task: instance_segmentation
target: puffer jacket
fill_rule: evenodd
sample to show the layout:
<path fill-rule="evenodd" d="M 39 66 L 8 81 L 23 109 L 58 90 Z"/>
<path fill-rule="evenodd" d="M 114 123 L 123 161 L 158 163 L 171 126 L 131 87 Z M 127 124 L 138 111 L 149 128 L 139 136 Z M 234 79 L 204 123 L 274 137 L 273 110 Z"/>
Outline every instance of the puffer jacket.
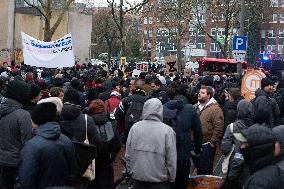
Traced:
<path fill-rule="evenodd" d="M 198 108 L 200 104 L 195 105 L 197 108 L 200 118 L 203 134 L 203 142 L 205 143 L 209 142 L 214 145 L 217 146 L 219 145 L 224 131 L 224 118 L 223 113 L 217 102 L 214 98 L 211 98 L 209 102 L 203 107 L 201 111 L 200 112 L 200 108 Z"/>
<path fill-rule="evenodd" d="M 128 169 L 132 174 L 132 178 L 139 181 L 154 182 L 167 182 L 165 181 L 175 182 L 177 161 L 176 142 L 175 133 L 172 128 L 162 123 L 163 119 L 163 108 L 162 104 L 159 99 L 154 98 L 149 100 L 145 102 L 143 111 L 142 116 L 142 121 L 135 123 L 130 130 L 126 146 L 126 153 L 125 155 Z"/>
<path fill-rule="evenodd" d="M 36 130 L 36 135 L 30 140 L 25 144 L 21 152 L 20 159 L 18 175 L 16 181 L 16 189 L 42 189 L 53 186 L 64 186 L 66 181 L 71 178 L 72 174 L 74 173 L 75 163 L 75 151 L 72 142 L 65 135 L 61 134 L 59 124 L 56 122 L 49 122 L 42 125 Z"/>
<path fill-rule="evenodd" d="M 185 133 L 187 137 L 183 137 L 182 141 L 178 139 L 180 143 L 178 143 L 177 150 L 177 162 L 183 162 L 190 159 L 191 155 L 191 151 L 193 151 L 194 150 L 196 154 L 200 154 L 201 150 L 202 141 L 202 132 L 200 120 L 196 110 L 191 104 L 187 104 L 186 102 L 186 98 L 181 98 L 181 96 L 179 96 L 173 100 L 170 101 L 164 105 L 164 114 L 167 109 L 172 110 L 177 110 L 177 114 L 181 119 L 181 125 L 179 125 L 179 126 L 183 132 L 184 133 Z M 191 136 L 194 136 L 194 141 L 191 138 Z M 195 142 L 193 147 L 192 142 Z"/>
<path fill-rule="evenodd" d="M 20 150 L 22 149 L 22 145 L 28 140 L 32 137 L 32 125 L 30 113 L 22 109 L 24 107 L 20 103 L 14 100 L 6 98 L 0 105 L 0 124 L 1 128 L 0 137 L 0 165 L 11 167 L 17 167 L 19 160 Z"/>
<path fill-rule="evenodd" d="M 60 124 L 63 135 L 64 134 L 69 138 L 72 140 L 75 140 L 80 142 L 84 142 L 85 138 L 86 127 L 85 118 L 84 114 L 81 113 L 81 108 L 80 106 L 68 103 L 65 103 L 61 112 L 61 119 Z M 100 142 L 100 137 L 97 131 L 97 129 L 92 117 L 88 116 L 87 119 L 87 129 L 88 127 L 87 133 L 88 139 L 90 143 L 91 144 L 98 145 Z"/>

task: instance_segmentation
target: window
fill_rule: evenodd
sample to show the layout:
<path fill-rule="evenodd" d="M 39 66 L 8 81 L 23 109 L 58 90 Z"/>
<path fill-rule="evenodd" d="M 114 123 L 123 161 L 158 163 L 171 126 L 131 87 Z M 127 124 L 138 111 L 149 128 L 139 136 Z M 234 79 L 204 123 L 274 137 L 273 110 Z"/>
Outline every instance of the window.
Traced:
<path fill-rule="evenodd" d="M 225 21 L 226 19 L 225 15 L 222 13 L 221 16 L 221 21 Z"/>
<path fill-rule="evenodd" d="M 265 38 L 266 32 L 265 30 L 261 30 L 261 38 Z"/>
<path fill-rule="evenodd" d="M 280 23 L 284 23 L 284 14 L 280 14 Z"/>
<path fill-rule="evenodd" d="M 200 22 L 204 22 L 205 21 L 204 16 L 204 14 L 200 14 L 199 13 L 198 18 Z"/>
<path fill-rule="evenodd" d="M 274 54 L 276 49 L 276 45 L 267 45 L 267 49 L 268 53 L 273 54 Z"/>
<path fill-rule="evenodd" d="M 274 7 L 278 7 L 278 0 L 271 0 L 271 6 Z"/>
<path fill-rule="evenodd" d="M 216 36 L 217 32 L 216 33 L 216 28 L 211 28 L 211 34 L 212 36 Z"/>
<path fill-rule="evenodd" d="M 269 23 L 277 23 L 277 19 L 278 15 L 277 14 L 273 14 L 272 17 L 272 21 Z"/>
<path fill-rule="evenodd" d="M 284 36 L 284 30 L 279 30 L 279 38 L 283 38 Z"/>
<path fill-rule="evenodd" d="M 149 17 L 148 20 L 149 18 L 149 24 L 152 24 L 153 22 L 153 17 Z"/>
<path fill-rule="evenodd" d="M 284 0 L 281 0 L 280 3 L 283 8 L 284 6 Z"/>
<path fill-rule="evenodd" d="M 205 49 L 205 43 L 197 43 L 197 49 Z"/>
<path fill-rule="evenodd" d="M 268 38 L 275 38 L 276 36 L 273 30 L 268 30 Z"/>
<path fill-rule="evenodd" d="M 225 28 L 218 28 L 218 35 L 223 36 L 225 35 Z"/>
<path fill-rule="evenodd" d="M 144 24 L 148 24 L 148 18 L 146 17 L 144 17 Z"/>
<path fill-rule="evenodd" d="M 189 36 L 195 36 L 196 35 L 196 31 L 195 28 L 189 28 Z"/>
<path fill-rule="evenodd" d="M 220 52 L 220 50 L 217 44 L 215 43 L 211 43 L 211 49 L 210 47 L 211 52 Z"/>
<path fill-rule="evenodd" d="M 278 54 L 282 54 L 283 49 L 283 45 L 278 45 Z"/>

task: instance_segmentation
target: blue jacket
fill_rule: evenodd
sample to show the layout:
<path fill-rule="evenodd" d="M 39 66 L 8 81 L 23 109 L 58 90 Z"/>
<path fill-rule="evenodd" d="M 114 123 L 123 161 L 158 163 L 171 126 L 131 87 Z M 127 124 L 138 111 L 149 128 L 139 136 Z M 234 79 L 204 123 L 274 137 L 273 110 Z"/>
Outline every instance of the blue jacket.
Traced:
<path fill-rule="evenodd" d="M 181 120 L 181 125 L 182 129 L 181 130 L 185 133 L 187 133 L 187 137 L 184 137 L 183 139 L 177 147 L 177 162 L 182 162 L 190 159 L 191 153 L 191 151 L 195 151 L 195 153 L 200 154 L 202 142 L 202 132 L 200 120 L 196 110 L 191 104 L 187 104 L 186 100 L 182 99 L 178 99 L 176 100 L 172 100 L 167 103 L 164 105 L 164 109 L 168 109 L 173 110 L 177 109 L 177 115 L 180 116 Z M 195 144 L 193 145 L 192 146 L 191 132 L 193 132 L 194 139 L 193 143 Z"/>
<path fill-rule="evenodd" d="M 61 134 L 60 127 L 57 122 L 50 122 L 40 126 L 36 131 L 36 134 L 33 138 L 26 142 L 21 152 L 20 156 L 20 160 L 18 174 L 16 181 L 16 189 L 41 189 L 53 186 L 64 186 L 68 178 L 72 175 L 73 171 L 72 169 L 75 167 L 75 153 L 72 142 L 65 135 Z"/>

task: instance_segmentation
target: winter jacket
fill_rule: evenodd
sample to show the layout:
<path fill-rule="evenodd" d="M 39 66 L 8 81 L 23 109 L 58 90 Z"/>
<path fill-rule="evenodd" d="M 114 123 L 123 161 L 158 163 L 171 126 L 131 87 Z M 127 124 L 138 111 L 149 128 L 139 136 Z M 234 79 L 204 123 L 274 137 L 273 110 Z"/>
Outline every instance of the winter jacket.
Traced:
<path fill-rule="evenodd" d="M 84 114 L 81 113 L 81 109 L 80 106 L 67 103 L 65 103 L 61 112 L 61 119 L 60 124 L 62 133 L 72 140 L 75 140 L 80 142 L 84 142 L 86 129 L 85 118 Z M 100 137 L 97 131 L 97 129 L 92 117 L 88 116 L 87 119 L 88 128 L 87 133 L 88 139 L 90 143 L 91 144 L 98 145 L 100 142 Z"/>
<path fill-rule="evenodd" d="M 200 118 L 203 134 L 203 143 L 205 143 L 209 142 L 214 145 L 217 146 L 220 144 L 221 138 L 223 134 L 224 123 L 224 119 L 223 112 L 214 98 L 211 98 L 210 100 L 202 109 L 200 104 L 197 104 L 196 106 L 200 116 Z"/>
<path fill-rule="evenodd" d="M 161 102 L 157 99 L 151 99 L 145 102 L 142 116 L 142 120 L 133 125 L 129 133 L 128 140 L 127 138 L 126 152 L 125 156 L 128 169 L 129 169 L 132 174 L 132 178 L 139 181 L 154 182 L 166 182 L 164 181 L 175 182 L 176 173 L 177 159 L 175 134 L 172 128 L 162 123 L 163 119 L 163 107 Z"/>
<path fill-rule="evenodd" d="M 225 128 L 231 123 L 235 122 L 237 119 L 237 107 L 239 100 L 236 100 L 232 102 L 230 101 L 226 101 L 223 108 L 224 118 L 224 128 Z"/>
<path fill-rule="evenodd" d="M 112 86 L 112 82 L 110 81 L 106 81 L 104 84 L 104 89 L 105 91 L 99 94 L 98 98 L 102 100 L 103 101 L 107 101 L 105 100 L 109 99 L 111 92 Z"/>
<path fill-rule="evenodd" d="M 6 98 L 0 105 L 0 124 L 1 128 L 0 137 L 0 165 L 11 167 L 17 167 L 19 160 L 20 150 L 22 149 L 22 145 L 28 140 L 32 137 L 32 125 L 30 113 L 22 109 L 23 106 L 17 101 Z"/>
<path fill-rule="evenodd" d="M 279 107 L 280 112 L 279 119 L 275 121 L 277 121 L 277 124 L 275 125 L 284 125 L 284 89 L 280 89 L 278 90 L 277 90 L 273 97 L 274 97 Z"/>
<path fill-rule="evenodd" d="M 36 135 L 30 140 L 26 142 L 21 152 L 20 159 L 18 175 L 16 181 L 16 189 L 42 189 L 53 186 L 64 186 L 66 181 L 71 177 L 75 164 L 75 153 L 73 145 L 71 141 L 65 135 L 61 134 L 59 124 L 56 122 L 49 122 L 42 125 L 36 130 Z"/>
<path fill-rule="evenodd" d="M 255 94 L 257 96 L 252 101 L 253 104 L 255 109 L 255 113 L 256 115 L 260 113 L 268 114 L 269 116 L 269 120 L 268 124 L 270 127 L 274 127 L 275 125 L 275 121 L 278 117 L 280 115 L 280 111 L 277 103 L 275 99 L 273 98 L 267 93 L 263 90 L 262 89 L 258 89 Z"/>
<path fill-rule="evenodd" d="M 179 116 L 181 121 L 181 125 L 179 125 L 181 128 L 182 132 L 186 133 L 187 138 L 186 136 L 180 141 L 177 147 L 177 162 L 183 162 L 190 159 L 190 156 L 191 152 L 189 151 L 194 151 L 197 153 L 195 154 L 200 154 L 202 141 L 202 133 L 200 120 L 196 110 L 191 104 L 186 104 L 185 100 L 174 98 L 176 99 L 170 101 L 164 105 L 164 111 L 167 109 L 174 110 L 178 110 L 177 112 L 177 116 Z M 191 137 L 193 133 L 194 138 L 194 142 Z M 193 141 L 194 143 L 194 147 L 192 143 Z"/>
<path fill-rule="evenodd" d="M 118 97 L 114 96 L 111 96 L 109 99 L 104 102 L 105 110 L 109 113 L 115 112 L 114 111 L 117 107 L 121 101 Z"/>
<path fill-rule="evenodd" d="M 156 90 L 158 91 L 151 91 L 148 96 L 150 97 L 148 98 L 157 98 L 163 103 L 161 104 L 166 104 L 164 103 L 168 102 L 169 99 L 168 99 L 166 91 L 160 90 Z"/>

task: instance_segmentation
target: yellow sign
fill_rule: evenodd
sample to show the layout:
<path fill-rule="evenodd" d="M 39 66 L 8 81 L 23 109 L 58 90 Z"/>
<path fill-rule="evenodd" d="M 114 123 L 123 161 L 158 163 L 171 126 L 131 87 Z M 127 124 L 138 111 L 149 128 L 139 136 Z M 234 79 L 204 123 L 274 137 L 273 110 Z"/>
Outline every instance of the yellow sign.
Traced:
<path fill-rule="evenodd" d="M 121 57 L 120 60 L 120 67 L 123 72 L 125 69 L 126 61 L 126 57 Z"/>
<path fill-rule="evenodd" d="M 255 91 L 259 88 L 261 88 L 261 81 L 264 77 L 265 79 L 265 75 L 262 71 L 258 70 L 249 69 L 245 75 L 244 76 L 242 80 L 242 86 L 241 91 L 242 95 L 246 100 L 250 100 L 254 98 L 255 96 Z"/>

